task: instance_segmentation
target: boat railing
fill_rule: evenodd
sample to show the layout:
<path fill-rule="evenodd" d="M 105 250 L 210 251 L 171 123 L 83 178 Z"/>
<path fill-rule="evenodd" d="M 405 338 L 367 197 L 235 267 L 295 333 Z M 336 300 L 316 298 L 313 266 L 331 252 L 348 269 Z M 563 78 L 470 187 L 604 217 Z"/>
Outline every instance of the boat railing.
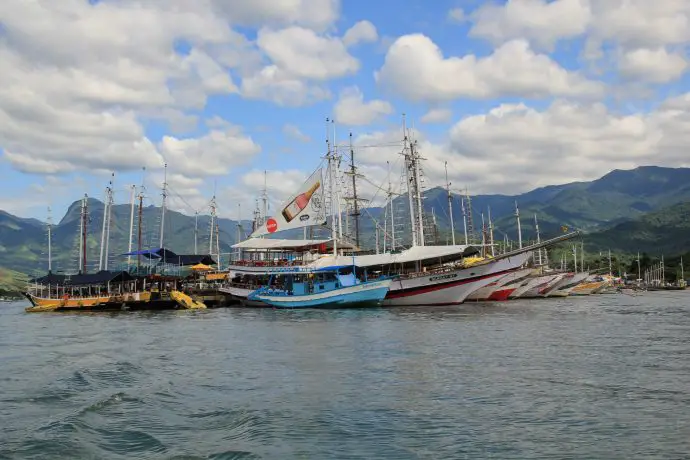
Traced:
<path fill-rule="evenodd" d="M 282 259 L 280 260 L 236 260 L 231 262 L 231 266 L 248 267 L 290 267 L 301 266 L 305 264 L 305 262 L 301 260 L 292 260 Z"/>

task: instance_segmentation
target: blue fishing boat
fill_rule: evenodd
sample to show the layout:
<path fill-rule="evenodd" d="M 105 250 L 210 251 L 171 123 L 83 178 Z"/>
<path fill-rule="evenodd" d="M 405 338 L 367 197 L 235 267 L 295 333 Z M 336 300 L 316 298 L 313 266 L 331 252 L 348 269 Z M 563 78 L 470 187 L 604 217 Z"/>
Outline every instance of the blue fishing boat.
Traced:
<path fill-rule="evenodd" d="M 365 272 L 361 278 L 357 276 L 356 269 L 352 266 L 333 266 L 314 270 L 299 270 L 272 275 L 269 285 L 258 289 L 249 294 L 248 300 L 261 302 L 279 308 L 342 308 L 380 306 L 389 290 L 392 279 L 388 278 L 378 278 L 374 280 L 368 280 Z"/>

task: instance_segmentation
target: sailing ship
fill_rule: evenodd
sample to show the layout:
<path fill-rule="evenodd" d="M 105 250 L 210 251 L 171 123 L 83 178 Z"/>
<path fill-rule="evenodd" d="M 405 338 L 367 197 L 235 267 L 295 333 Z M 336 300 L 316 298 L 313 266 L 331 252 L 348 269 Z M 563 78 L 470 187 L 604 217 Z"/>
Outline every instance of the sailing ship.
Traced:
<path fill-rule="evenodd" d="M 340 159 L 329 146 L 327 156 L 327 181 L 320 180 L 322 169 L 315 171 L 295 194 L 279 207 L 283 212 L 265 219 L 262 225 L 257 225 L 249 240 L 233 245 L 233 249 L 247 251 L 270 248 L 272 240 L 263 238 L 280 231 L 318 225 L 327 222 L 326 209 L 330 207 L 331 237 L 328 241 L 322 240 L 318 244 L 330 244 L 331 255 L 321 251 L 314 253 L 315 261 L 299 257 L 291 258 L 291 263 L 300 263 L 311 269 L 350 264 L 394 277 L 383 303 L 388 306 L 407 305 L 419 306 L 461 304 L 473 292 L 522 267 L 530 258 L 533 251 L 573 237 L 576 232 L 547 241 L 495 256 L 476 257 L 480 252 L 478 248 L 467 244 L 442 246 L 426 244 L 423 206 L 420 156 L 409 132 L 403 127 L 405 133 L 402 154 L 404 158 L 411 233 L 411 246 L 400 251 L 365 255 L 357 255 L 357 247 L 348 247 L 341 231 L 342 221 L 337 165 Z M 259 266 L 247 267 L 253 263 L 240 260 L 231 262 L 229 267 L 233 281 L 224 290 L 243 302 L 261 301 L 257 296 L 249 297 L 249 293 L 256 289 L 256 284 L 265 283 L 271 269 Z M 328 196 L 320 185 L 328 183 Z M 302 250 L 311 245 L 306 243 Z M 377 234 L 380 229 L 377 222 Z"/>
<path fill-rule="evenodd" d="M 134 275 L 128 271 L 110 271 L 109 266 L 109 254 L 110 231 L 112 223 L 113 185 L 112 178 L 106 190 L 106 197 L 103 215 L 100 255 L 97 272 L 87 273 L 88 201 L 88 195 L 81 200 L 79 226 L 78 270 L 76 274 L 53 274 L 52 266 L 51 226 L 48 227 L 48 274 L 31 280 L 25 294 L 33 306 L 26 308 L 27 312 L 97 310 L 121 310 L 187 308 L 205 308 L 202 302 L 180 291 L 180 278 L 152 272 L 141 273 L 141 257 L 181 263 L 183 257 L 163 249 L 155 251 L 135 251 L 125 254 L 131 262 L 131 256 L 138 256 L 137 271 Z M 144 195 L 140 194 L 139 219 L 139 245 L 141 249 L 141 218 L 143 207 L 141 201 Z M 134 214 L 134 199 L 133 197 L 130 227 L 130 250 L 132 242 L 132 230 Z M 187 260 L 188 264 L 201 261 L 214 262 L 202 256 L 192 260 Z M 164 200 L 161 220 L 164 221 L 165 205 Z M 161 224 L 161 244 L 163 241 L 163 224 Z M 166 195 L 164 182 L 164 199 Z"/>

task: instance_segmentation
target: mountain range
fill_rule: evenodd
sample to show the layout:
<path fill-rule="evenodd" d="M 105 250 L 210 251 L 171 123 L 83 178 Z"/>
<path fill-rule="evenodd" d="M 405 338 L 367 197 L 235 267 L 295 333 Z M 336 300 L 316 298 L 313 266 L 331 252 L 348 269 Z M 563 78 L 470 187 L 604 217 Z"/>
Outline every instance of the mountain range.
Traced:
<path fill-rule="evenodd" d="M 543 187 L 518 195 L 471 195 L 474 226 L 480 232 L 482 212 L 486 223 L 490 213 L 493 220 L 496 240 L 518 239 L 514 205 L 519 204 L 523 240 L 535 240 L 534 214 L 538 217 L 541 237 L 546 238 L 561 233 L 563 226 L 583 231 L 586 248 L 593 251 L 609 249 L 620 252 L 664 252 L 669 255 L 690 250 L 690 168 L 668 168 L 648 166 L 629 170 L 615 170 L 596 180 Z M 46 223 L 33 219 L 21 218 L 0 210 L 0 266 L 30 274 L 45 272 L 47 268 L 47 240 Z M 65 214 L 52 228 L 53 271 L 73 271 L 77 266 L 78 239 L 81 200 L 70 205 Z M 168 210 L 166 217 L 164 246 L 180 254 L 194 253 L 195 217 Z M 113 205 L 109 262 L 111 268 L 126 260 L 119 255 L 128 252 L 130 205 Z M 424 191 L 424 205 L 426 213 L 435 217 L 439 243 L 443 244 L 450 240 L 448 195 L 445 189 L 434 188 Z M 104 203 L 90 197 L 87 201 L 89 214 L 87 267 L 91 270 L 98 268 Z M 228 254 L 231 245 L 246 237 L 251 223 L 218 218 L 220 253 Z M 142 212 L 142 247 L 159 248 L 160 224 L 160 207 L 148 206 Z M 383 220 L 386 214 L 382 208 L 368 208 L 361 218 L 362 247 L 372 248 L 375 244 L 373 219 Z M 209 254 L 210 215 L 198 215 L 197 252 Z M 406 196 L 399 196 L 393 200 L 403 242 L 409 241 L 409 232 L 402 231 L 409 217 Z M 460 195 L 451 193 L 457 243 L 464 243 L 463 218 Z M 328 235 L 326 229 L 316 229 L 321 236 Z M 301 230 L 285 237 L 301 237 Z M 135 242 L 139 232 L 135 227 Z"/>

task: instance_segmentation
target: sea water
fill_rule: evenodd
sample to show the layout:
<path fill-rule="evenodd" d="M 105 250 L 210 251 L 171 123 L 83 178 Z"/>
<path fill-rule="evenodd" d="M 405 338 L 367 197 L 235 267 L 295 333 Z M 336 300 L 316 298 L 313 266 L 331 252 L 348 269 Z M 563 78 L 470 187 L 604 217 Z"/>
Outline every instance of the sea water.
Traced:
<path fill-rule="evenodd" d="M 464 305 L 455 307 L 320 311 L 316 310 L 224 309 L 197 311 L 26 314 L 21 303 L 0 305 L 0 458 L 227 459 L 233 458 L 504 459 L 575 459 L 688 458 L 690 448 L 690 292 L 657 292 L 637 296 L 615 295 Z"/>

